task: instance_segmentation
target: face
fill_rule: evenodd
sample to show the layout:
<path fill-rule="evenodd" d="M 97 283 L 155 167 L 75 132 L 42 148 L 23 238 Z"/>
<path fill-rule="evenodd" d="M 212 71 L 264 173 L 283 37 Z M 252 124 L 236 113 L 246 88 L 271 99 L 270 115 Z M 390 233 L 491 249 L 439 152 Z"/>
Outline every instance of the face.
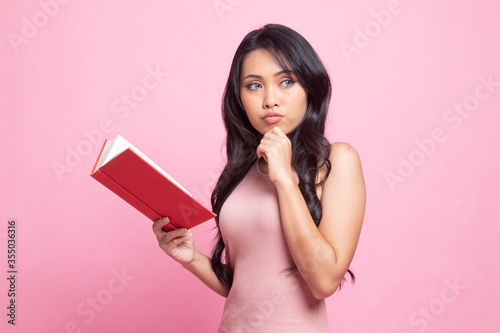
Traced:
<path fill-rule="evenodd" d="M 286 135 L 295 129 L 302 120 L 305 114 L 307 107 L 307 94 L 303 86 L 299 83 L 295 73 L 284 71 L 276 62 L 270 53 L 264 49 L 256 49 L 246 56 L 242 65 L 242 71 L 240 81 L 240 97 L 247 116 L 250 122 L 255 129 L 262 134 L 264 134 L 273 128 L 277 126 L 281 128 Z"/>

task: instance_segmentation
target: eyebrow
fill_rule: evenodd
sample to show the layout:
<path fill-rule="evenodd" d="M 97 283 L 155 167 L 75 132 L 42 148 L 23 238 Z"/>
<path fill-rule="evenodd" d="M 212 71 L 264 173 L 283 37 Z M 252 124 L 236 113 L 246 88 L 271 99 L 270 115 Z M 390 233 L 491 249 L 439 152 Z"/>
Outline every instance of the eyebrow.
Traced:
<path fill-rule="evenodd" d="M 279 76 L 283 74 L 287 74 L 291 76 L 295 76 L 295 72 L 291 70 L 282 70 L 272 75 L 275 77 Z M 243 78 L 243 80 L 250 78 L 262 79 L 263 77 L 259 75 L 254 74 L 250 74 Z"/>

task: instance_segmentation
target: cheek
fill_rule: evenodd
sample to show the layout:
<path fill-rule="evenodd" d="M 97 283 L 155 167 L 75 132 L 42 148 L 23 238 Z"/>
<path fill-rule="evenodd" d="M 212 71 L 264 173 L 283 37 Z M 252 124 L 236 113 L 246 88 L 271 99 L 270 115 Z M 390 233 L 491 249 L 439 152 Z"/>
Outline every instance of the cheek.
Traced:
<path fill-rule="evenodd" d="M 256 103 L 255 98 L 247 94 L 241 94 L 240 96 L 241 102 L 246 113 L 249 119 L 250 119 L 254 116 L 256 108 Z"/>
<path fill-rule="evenodd" d="M 307 108 L 307 94 L 305 90 L 303 89 L 302 88 L 298 95 L 298 100 L 299 98 L 303 105 L 304 106 Z"/>
<path fill-rule="evenodd" d="M 301 119 L 302 119 L 306 112 L 307 108 L 307 95 L 302 91 L 298 91 L 293 97 L 292 101 L 291 99 L 291 104 L 293 105 L 295 110 L 295 114 Z"/>
<path fill-rule="evenodd" d="M 240 92 L 240 99 L 244 109 L 247 110 L 250 106 L 250 104 L 249 99 L 250 99 L 248 94 L 244 92 Z"/>
<path fill-rule="evenodd" d="M 243 107 L 245 113 L 247 117 L 250 121 L 252 124 L 252 113 L 253 115 L 251 104 L 249 101 L 249 100 L 248 96 L 242 93 L 240 96 L 241 103 Z"/>

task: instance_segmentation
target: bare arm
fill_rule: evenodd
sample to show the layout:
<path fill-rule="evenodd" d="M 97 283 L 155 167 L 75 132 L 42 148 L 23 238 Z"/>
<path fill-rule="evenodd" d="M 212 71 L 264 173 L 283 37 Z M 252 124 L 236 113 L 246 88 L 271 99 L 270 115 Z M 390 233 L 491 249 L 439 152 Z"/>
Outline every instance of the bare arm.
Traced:
<path fill-rule="evenodd" d="M 187 264 L 183 264 L 184 269 L 185 268 L 196 276 L 206 285 L 211 289 L 223 297 L 227 297 L 228 293 L 228 288 L 222 284 L 215 274 L 211 266 L 211 259 L 202 253 L 196 250 L 194 257 L 192 262 Z"/>
<path fill-rule="evenodd" d="M 298 187 L 295 182 L 281 183 L 277 184 L 283 227 L 290 250 L 298 269 L 306 281 L 315 297 L 321 299 L 328 297 L 337 290 L 345 275 L 354 256 L 361 230 L 365 207 L 365 187 L 358 155 L 354 149 L 344 144 L 338 144 L 332 147 L 332 172 L 323 187 L 321 199 L 323 211 L 323 215 L 319 228 L 315 226 L 304 199 Z"/>
<path fill-rule="evenodd" d="M 161 228 L 169 222 L 167 218 L 163 218 L 156 221 L 153 225 L 153 231 L 157 237 L 160 248 L 168 255 L 197 277 L 206 285 L 220 295 L 226 297 L 228 293 L 228 288 L 219 281 L 211 266 L 211 259 L 202 253 L 198 251 L 194 245 L 193 236 L 191 230 L 182 229 L 166 232 Z"/>
<path fill-rule="evenodd" d="M 315 225 L 291 170 L 291 144 L 289 140 L 280 128 L 277 127 L 265 134 L 257 150 L 258 156 L 263 156 L 268 163 L 269 176 L 277 188 L 282 225 L 290 252 L 299 271 L 308 285 L 315 298 L 322 299 L 334 294 L 346 273 L 353 258 L 360 234 L 365 211 L 365 186 L 360 162 L 357 152 L 347 144 L 335 144 L 331 146 L 331 157 L 332 169 L 329 177 L 323 186 L 321 198 L 323 214 L 319 228 Z"/>

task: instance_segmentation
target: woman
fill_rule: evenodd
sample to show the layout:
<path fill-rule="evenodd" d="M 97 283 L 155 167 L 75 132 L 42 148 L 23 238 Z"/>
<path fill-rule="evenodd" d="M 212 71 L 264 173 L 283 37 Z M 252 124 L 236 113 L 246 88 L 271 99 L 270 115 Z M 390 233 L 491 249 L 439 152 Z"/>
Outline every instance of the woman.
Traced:
<path fill-rule="evenodd" d="M 168 223 L 168 217 L 154 222 L 153 228 L 162 249 L 216 292 L 227 298 L 218 332 L 328 332 L 325 299 L 339 289 L 346 273 L 354 277 L 349 267 L 354 255 L 361 229 L 365 206 L 365 187 L 359 157 L 355 150 L 346 143 L 329 144 L 324 135 L 325 121 L 331 94 L 330 80 L 324 66 L 311 46 L 301 35 L 283 25 L 267 25 L 262 28 L 251 32 L 243 39 L 235 54 L 224 94 L 222 113 L 227 135 L 226 141 L 227 163 L 212 194 L 212 207 L 217 216 L 218 240 L 211 258 L 196 250 L 191 230 L 162 231 L 162 227 Z"/>

